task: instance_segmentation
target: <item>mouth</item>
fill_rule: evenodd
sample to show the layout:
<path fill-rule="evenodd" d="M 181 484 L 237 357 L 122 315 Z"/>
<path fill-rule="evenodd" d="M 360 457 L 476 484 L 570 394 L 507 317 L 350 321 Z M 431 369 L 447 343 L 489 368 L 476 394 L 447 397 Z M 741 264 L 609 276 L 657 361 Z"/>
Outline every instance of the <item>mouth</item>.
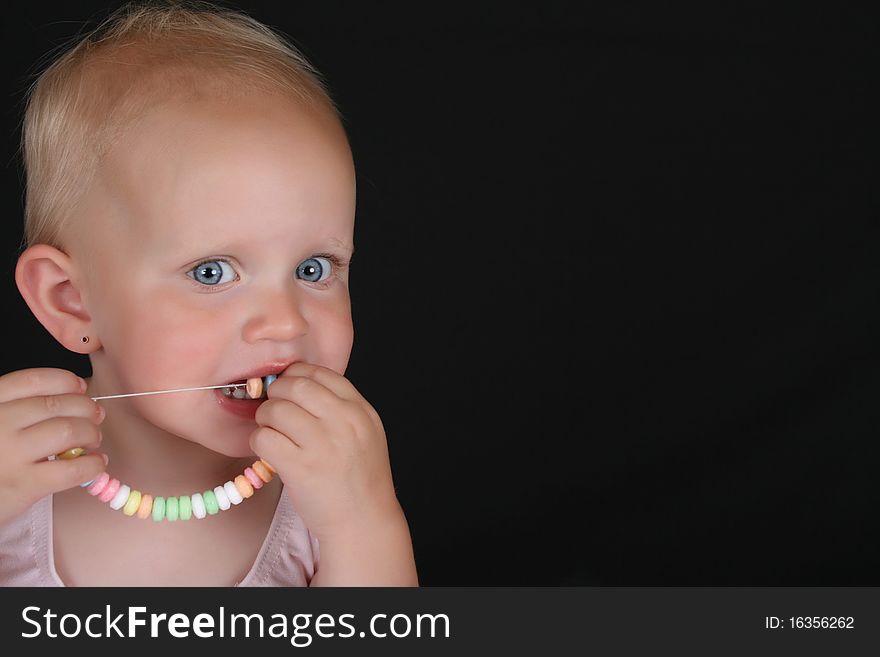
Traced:
<path fill-rule="evenodd" d="M 258 401 L 268 399 L 267 392 L 268 385 L 282 372 L 293 363 L 273 362 L 255 370 L 242 374 L 241 378 L 229 382 L 226 387 L 218 389 L 222 397 L 238 400 L 251 400 Z"/>
<path fill-rule="evenodd" d="M 253 385 L 247 386 L 247 380 L 232 382 L 226 387 L 219 389 L 221 393 L 224 397 L 240 400 L 263 400 L 268 399 L 265 385 L 258 386 L 261 390 L 258 396 L 253 396 Z"/>

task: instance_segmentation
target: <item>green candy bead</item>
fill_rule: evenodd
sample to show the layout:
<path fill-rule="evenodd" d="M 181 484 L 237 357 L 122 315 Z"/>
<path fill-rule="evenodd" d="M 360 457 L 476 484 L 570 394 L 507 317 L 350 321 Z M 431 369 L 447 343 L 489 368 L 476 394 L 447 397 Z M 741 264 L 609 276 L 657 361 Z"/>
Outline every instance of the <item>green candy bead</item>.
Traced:
<path fill-rule="evenodd" d="M 219 509 L 219 505 L 215 495 L 211 489 L 202 493 L 203 498 L 205 505 L 206 510 L 208 514 L 213 515 L 218 513 Z"/>
<path fill-rule="evenodd" d="M 178 508 L 179 516 L 180 520 L 189 520 L 192 514 L 191 497 L 189 496 L 181 496 L 179 499 Z"/>
<path fill-rule="evenodd" d="M 165 513 L 167 521 L 173 522 L 178 520 L 179 512 L 179 505 L 177 497 L 167 497 L 166 504 Z"/>
<path fill-rule="evenodd" d="M 152 518 L 154 521 L 159 522 L 163 520 L 165 515 L 165 497 L 156 497 L 153 502 L 152 509 Z"/>

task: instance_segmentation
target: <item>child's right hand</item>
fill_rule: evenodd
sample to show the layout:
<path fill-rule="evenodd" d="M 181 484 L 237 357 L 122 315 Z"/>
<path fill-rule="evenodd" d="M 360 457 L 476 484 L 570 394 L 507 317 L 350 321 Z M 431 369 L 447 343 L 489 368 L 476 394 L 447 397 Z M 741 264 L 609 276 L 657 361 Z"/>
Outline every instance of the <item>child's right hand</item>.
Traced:
<path fill-rule="evenodd" d="M 48 461 L 46 457 L 77 447 L 96 449 L 101 444 L 101 434 L 98 425 L 105 419 L 101 407 L 85 394 L 80 378 L 67 370 L 52 368 L 32 368 L 15 371 L 0 377 L 0 487 L 0 526 L 20 514 L 46 495 L 74 487 L 93 479 L 105 470 L 106 464 L 102 454 L 84 454 L 76 458 Z"/>

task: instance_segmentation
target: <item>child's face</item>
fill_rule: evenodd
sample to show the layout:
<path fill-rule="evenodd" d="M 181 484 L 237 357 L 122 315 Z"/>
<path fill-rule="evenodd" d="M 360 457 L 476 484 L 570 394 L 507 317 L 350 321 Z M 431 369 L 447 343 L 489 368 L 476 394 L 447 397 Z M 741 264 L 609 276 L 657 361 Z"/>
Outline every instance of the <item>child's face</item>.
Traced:
<path fill-rule="evenodd" d="M 91 355 L 95 377 L 122 386 L 105 394 L 226 384 L 268 363 L 302 361 L 318 364 L 344 374 L 354 338 L 346 267 L 332 261 L 347 262 L 352 254 L 355 207 L 355 176 L 351 154 L 342 128 L 329 113 L 315 114 L 284 99 L 261 97 L 223 102 L 205 100 L 166 107 L 150 114 L 109 153 L 96 188 L 87 201 L 88 240 L 95 257 L 83 298 L 102 349 Z M 133 408 L 152 424 L 233 457 L 250 455 L 247 440 L 256 423 L 221 409 L 213 389 L 129 398 Z"/>

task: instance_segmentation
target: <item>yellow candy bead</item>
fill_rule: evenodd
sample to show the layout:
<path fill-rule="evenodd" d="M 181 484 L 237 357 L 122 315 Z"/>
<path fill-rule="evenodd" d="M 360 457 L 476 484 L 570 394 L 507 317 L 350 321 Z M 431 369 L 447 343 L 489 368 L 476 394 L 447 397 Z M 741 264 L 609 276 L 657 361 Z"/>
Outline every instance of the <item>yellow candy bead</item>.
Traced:
<path fill-rule="evenodd" d="M 268 470 L 262 461 L 257 461 L 251 466 L 254 471 L 265 483 L 269 483 L 273 477 L 272 473 Z"/>
<path fill-rule="evenodd" d="M 143 519 L 149 518 L 151 516 L 153 499 L 152 495 L 146 494 L 141 496 L 141 499 L 136 514 L 138 518 Z"/>
<path fill-rule="evenodd" d="M 138 510 L 142 496 L 139 491 L 134 490 L 130 492 L 129 496 L 123 507 L 123 513 L 127 516 L 132 516 Z"/>
<path fill-rule="evenodd" d="M 84 448 L 79 447 L 75 447 L 67 450 L 63 452 L 56 455 L 56 458 L 61 459 L 68 460 L 76 458 L 83 454 L 85 452 Z"/>
<path fill-rule="evenodd" d="M 244 499 L 252 496 L 254 492 L 253 486 L 244 475 L 238 475 L 233 482 L 236 488 Z"/>

